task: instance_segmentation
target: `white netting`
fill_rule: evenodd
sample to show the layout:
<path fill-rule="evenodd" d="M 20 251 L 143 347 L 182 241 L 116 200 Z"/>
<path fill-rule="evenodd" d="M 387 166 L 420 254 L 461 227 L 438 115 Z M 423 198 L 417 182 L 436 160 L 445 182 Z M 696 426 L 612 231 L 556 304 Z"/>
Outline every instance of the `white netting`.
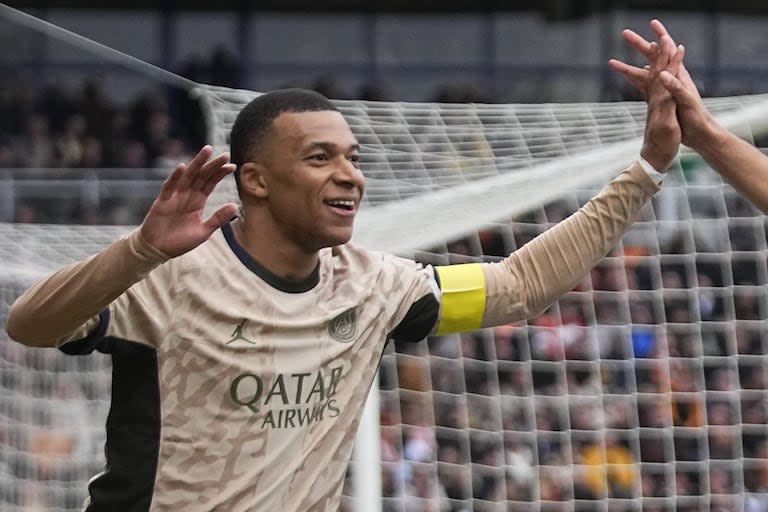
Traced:
<path fill-rule="evenodd" d="M 382 361 L 381 390 L 385 510 L 492 510 L 504 501 L 504 510 L 529 511 L 765 510 L 768 485 L 768 414 L 766 324 L 768 309 L 765 219 L 696 158 L 689 158 L 666 181 L 663 191 L 644 209 L 636 225 L 624 237 L 621 245 L 578 286 L 540 317 L 524 324 L 431 339 L 421 344 L 392 346 Z M 443 254 L 420 254 L 422 260 L 445 263 L 507 254 L 582 205 L 597 189 L 579 189 L 563 200 L 538 208 L 514 221 L 495 224 L 448 247 Z"/>
<path fill-rule="evenodd" d="M 32 350 L 10 341 L 3 330 L 0 339 L 0 474 L 0 510 L 12 512 L 43 511 L 81 511 L 89 479 L 104 468 L 105 423 L 111 388 L 111 365 L 108 357 L 98 353 L 86 358 L 65 357 L 53 350 Z M 4 327 L 9 304 L 29 285 L 29 276 L 12 268 L 0 273 L 0 322 Z"/>
<path fill-rule="evenodd" d="M 432 339 L 418 344 L 390 346 L 382 361 L 381 383 L 384 502 L 386 511 L 428 510 L 430 502 L 445 510 L 494 510 L 501 501 L 507 511 L 762 510 L 768 483 L 768 356 L 768 308 L 765 218 L 694 157 L 685 157 L 618 247 L 586 280 L 543 315 L 525 324 Z M 27 349 L 3 339 L 0 343 L 0 441 L 2 446 L 0 508 L 11 511 L 28 509 L 77 510 L 88 478 L 102 467 L 103 421 L 109 398 L 109 361 L 98 355 L 81 358 L 65 357 L 53 351 Z M 0 291 L 0 317 L 35 272 L 62 259 L 76 258 L 124 232 L 124 228 L 5 226 L 0 234 L 18 262 L 5 268 Z M 517 248 L 583 204 L 597 188 L 571 189 L 569 196 L 443 245 L 443 250 L 417 253 L 420 260 L 438 263 L 497 258 Z M 607 446 L 611 463 L 591 465 Z M 69 255 L 58 255 L 66 238 L 72 239 Z"/>
<path fill-rule="evenodd" d="M 420 103 L 336 101 L 361 144 L 361 163 L 368 187 L 356 225 L 355 241 L 369 248 L 407 255 L 468 234 L 487 224 L 517 215 L 547 202 L 570 195 L 575 188 L 605 183 L 638 156 L 644 124 L 645 104 L 636 102 L 565 104 L 459 105 Z M 71 254 L 87 254 L 104 246 L 111 239 L 100 228 L 86 229 L 72 240 L 38 227 L 6 226 L 15 238 L 31 245 L 45 246 L 48 253 L 61 256 L 50 260 L 51 268 L 76 260 Z M 239 108 L 256 96 L 255 92 L 200 85 L 196 92 L 206 106 L 210 143 L 222 151 L 228 149 L 225 137 Z M 723 125 L 744 135 L 765 132 L 768 115 L 768 95 L 707 99 L 709 108 Z M 7 245 L 0 248 L 3 261 L 25 265 L 40 258 Z M 216 188 L 209 208 L 237 199 L 232 179 Z M 417 227 L 411 223 L 414 218 L 421 219 Z M 412 228 L 404 231 L 400 226 L 412 224 Z M 90 238 L 92 243 L 83 243 L 82 237 Z"/>
<path fill-rule="evenodd" d="M 405 254 L 469 233 L 489 222 L 509 217 L 569 194 L 572 189 L 606 181 L 638 156 L 644 125 L 646 104 L 638 102 L 559 104 L 518 104 L 502 105 L 335 101 L 361 144 L 361 160 L 367 183 L 366 201 L 357 222 L 355 240 L 371 248 Z M 223 151 L 229 147 L 227 137 L 239 109 L 256 96 L 257 92 L 202 85 L 194 91 L 203 103 L 208 122 L 210 142 Z M 751 130 L 764 131 L 768 110 L 768 95 L 706 99 L 708 108 L 727 127 L 751 136 Z M 219 188 L 212 206 L 233 200 L 235 185 L 229 183 Z M 403 231 L 400 227 L 414 218 L 421 218 L 419 230 Z M 440 212 L 439 216 L 420 216 L 425 211 Z"/>
<path fill-rule="evenodd" d="M 532 322 L 387 348 L 381 370 L 383 489 L 385 510 L 634 511 L 768 510 L 768 404 L 766 220 L 693 157 L 686 156 L 618 248 L 577 288 Z M 576 209 L 603 184 L 637 156 L 646 108 L 642 103 L 510 105 L 440 105 L 349 101 L 337 102 L 362 145 L 362 162 L 369 190 L 356 230 L 359 243 L 437 263 L 490 259 L 506 255 Z M 104 425 L 110 390 L 109 361 L 97 354 L 82 358 L 26 348 L 9 341 L 2 330 L 0 340 L 0 510 L 79 510 L 89 477 L 103 468 Z M 13 299 L 36 277 L 100 249 L 129 228 L 0 224 L 0 323 Z M 196 92 L 207 107 L 211 143 L 226 150 L 226 134 L 238 109 L 257 93 L 199 85 Z M 707 100 L 724 125 L 745 135 L 766 132 L 768 99 L 762 95 Z M 232 182 L 217 190 L 214 204 L 234 199 Z"/>

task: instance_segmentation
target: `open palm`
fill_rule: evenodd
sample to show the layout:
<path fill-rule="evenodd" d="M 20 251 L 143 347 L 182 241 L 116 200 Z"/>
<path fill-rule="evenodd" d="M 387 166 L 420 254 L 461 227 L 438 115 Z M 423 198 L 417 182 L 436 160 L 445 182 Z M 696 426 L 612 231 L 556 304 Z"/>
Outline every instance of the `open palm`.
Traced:
<path fill-rule="evenodd" d="M 237 205 L 230 203 L 223 206 L 207 219 L 203 221 L 203 213 L 207 199 L 220 181 L 235 170 L 234 164 L 229 164 L 229 155 L 224 153 L 210 160 L 213 150 L 210 146 L 205 146 L 188 164 L 179 164 L 166 181 L 142 223 L 141 232 L 144 239 L 154 247 L 170 257 L 176 257 L 193 249 L 205 241 L 220 227 L 231 219 L 237 212 Z"/>
<path fill-rule="evenodd" d="M 673 95 L 677 104 L 677 115 L 682 129 L 682 142 L 691 148 L 700 149 L 699 139 L 703 138 L 702 132 L 713 122 L 703 103 L 699 92 L 694 82 L 683 63 L 685 49 L 681 44 L 670 61 L 667 71 L 668 75 L 664 81 L 666 87 Z M 648 87 L 651 82 L 650 65 L 640 67 L 631 65 L 616 59 L 611 59 L 608 66 L 620 73 L 643 94 L 648 98 Z M 625 41 L 642 55 L 651 63 L 656 59 L 654 44 L 632 30 L 627 29 L 623 31 L 622 35 Z M 665 37 L 671 37 L 665 26 L 658 20 L 653 19 L 650 24 L 651 29 L 659 40 Z"/>

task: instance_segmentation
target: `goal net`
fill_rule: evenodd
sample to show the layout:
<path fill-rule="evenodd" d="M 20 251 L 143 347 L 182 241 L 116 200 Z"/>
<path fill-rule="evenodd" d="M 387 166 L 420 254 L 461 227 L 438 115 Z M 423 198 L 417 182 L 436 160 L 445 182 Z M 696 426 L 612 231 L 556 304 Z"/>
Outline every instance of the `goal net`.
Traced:
<path fill-rule="evenodd" d="M 768 487 L 768 390 L 766 220 L 693 155 L 684 151 L 662 187 L 618 246 L 581 284 L 532 321 L 458 335 L 431 338 L 416 344 L 389 344 L 381 363 L 379 391 L 382 503 L 386 511 L 639 511 L 765 510 Z M 646 106 L 640 103 L 503 105 L 459 105 L 339 101 L 338 105 L 360 142 L 368 195 L 356 226 L 356 242 L 435 265 L 502 258 L 575 210 L 638 156 Z M 0 337 L 0 509 L 15 512 L 34 510 L 79 511 L 89 478 L 103 469 L 104 424 L 110 397 L 110 361 L 102 356 L 68 357 L 51 350 L 30 350 L 7 339 L 3 328 Z M 0 224 L 0 323 L 4 325 L 9 305 L 34 279 L 96 251 L 127 231 L 128 227 Z M 237 110 L 257 93 L 194 84 L 193 91 L 206 107 L 210 142 L 221 149 Z M 760 95 L 707 100 L 722 123 L 746 138 L 766 132 L 768 99 Z M 234 199 L 232 183 L 217 188 L 212 206 Z M 349 489 L 345 489 L 345 510 L 358 510 Z M 20 183 L 8 183 L 3 197 L 11 200 Z M 100 177 L 93 176 L 87 190 L 100 187 Z M 364 470 L 353 463 L 351 474 Z"/>
<path fill-rule="evenodd" d="M 385 510 L 493 510 L 501 502 L 510 510 L 668 510 L 743 509 L 747 502 L 764 500 L 768 471 L 766 320 L 768 316 L 765 220 L 694 155 L 683 154 L 664 184 L 618 247 L 576 288 L 531 322 L 387 347 L 380 371 L 382 500 Z M 362 144 L 363 166 L 372 190 L 357 230 L 367 244 L 436 264 L 492 260 L 506 255 L 577 209 L 636 155 L 636 138 L 643 126 L 642 105 L 493 105 L 373 104 L 340 102 Z M 110 389 L 109 361 L 101 357 L 74 358 L 11 343 L 0 339 L 0 509 L 78 510 L 89 478 L 102 469 L 103 426 Z M 0 319 L 31 279 L 99 249 L 129 228 L 115 227 L 0 224 Z M 762 106 L 763 98 L 720 99 L 722 114 L 739 119 L 733 129 L 761 128 L 743 115 Z M 393 217 L 402 209 L 409 217 Z"/>

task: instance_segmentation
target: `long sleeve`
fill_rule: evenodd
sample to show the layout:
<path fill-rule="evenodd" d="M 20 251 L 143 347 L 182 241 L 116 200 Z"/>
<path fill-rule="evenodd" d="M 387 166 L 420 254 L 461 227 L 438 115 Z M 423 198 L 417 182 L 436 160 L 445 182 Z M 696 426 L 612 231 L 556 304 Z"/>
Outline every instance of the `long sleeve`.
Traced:
<path fill-rule="evenodd" d="M 533 317 L 578 283 L 618 242 L 648 199 L 659 190 L 659 185 L 654 182 L 642 168 L 639 163 L 635 163 L 618 176 L 584 206 L 571 216 L 540 235 L 499 263 L 482 264 L 485 281 L 486 295 L 483 325 L 488 326 L 510 323 Z"/>
<path fill-rule="evenodd" d="M 159 265 L 169 258 L 147 243 L 137 229 L 128 235 L 119 239 L 97 254 L 62 269 L 37 283 L 20 296 L 11 307 L 8 315 L 7 332 L 12 339 L 29 346 L 58 346 L 73 333 L 85 325 L 95 325 L 97 316 L 113 301 L 136 283 L 140 281 Z"/>

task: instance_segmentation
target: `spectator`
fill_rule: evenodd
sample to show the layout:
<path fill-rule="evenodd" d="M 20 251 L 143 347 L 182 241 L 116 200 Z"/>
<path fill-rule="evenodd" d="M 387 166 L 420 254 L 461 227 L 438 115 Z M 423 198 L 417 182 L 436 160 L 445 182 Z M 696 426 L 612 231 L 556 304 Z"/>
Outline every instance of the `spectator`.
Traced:
<path fill-rule="evenodd" d="M 92 134 L 97 134 L 99 137 L 106 138 L 112 137 L 115 118 L 116 110 L 110 101 L 106 96 L 103 89 L 103 82 L 97 79 L 90 79 L 85 83 L 83 91 L 83 100 L 81 111 L 85 119 L 87 127 L 87 133 Z"/>
<path fill-rule="evenodd" d="M 593 499 L 597 499 L 606 496 L 622 498 L 631 498 L 634 494 L 634 489 L 638 482 L 638 476 L 635 466 L 636 461 L 632 452 L 625 444 L 621 443 L 613 433 L 608 433 L 605 437 L 605 445 L 603 446 L 599 443 L 587 443 L 579 450 L 578 463 L 583 464 L 578 481 L 584 487 L 580 489 Z"/>
<path fill-rule="evenodd" d="M 66 121 L 64 132 L 56 142 L 56 155 L 57 165 L 63 167 L 80 167 L 83 159 L 84 147 L 84 141 L 86 134 L 86 121 L 84 116 L 78 112 L 68 117 Z"/>
<path fill-rule="evenodd" d="M 25 122 L 25 129 L 23 134 L 15 138 L 13 142 L 12 148 L 15 164 L 21 167 L 32 168 L 36 169 L 49 167 L 53 163 L 54 147 L 50 137 L 47 117 L 43 113 L 36 112 L 29 115 Z"/>
<path fill-rule="evenodd" d="M 79 167 L 89 169 L 98 169 L 104 167 L 104 160 L 103 145 L 100 139 L 94 136 L 88 136 L 84 138 L 82 145 L 82 153 Z"/>
<path fill-rule="evenodd" d="M 143 142 L 136 139 L 132 139 L 124 142 L 119 154 L 118 167 L 139 169 L 148 167 L 148 157 L 146 148 Z"/>

